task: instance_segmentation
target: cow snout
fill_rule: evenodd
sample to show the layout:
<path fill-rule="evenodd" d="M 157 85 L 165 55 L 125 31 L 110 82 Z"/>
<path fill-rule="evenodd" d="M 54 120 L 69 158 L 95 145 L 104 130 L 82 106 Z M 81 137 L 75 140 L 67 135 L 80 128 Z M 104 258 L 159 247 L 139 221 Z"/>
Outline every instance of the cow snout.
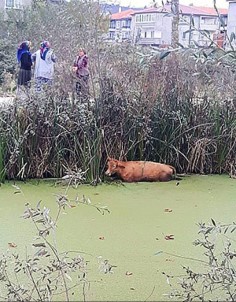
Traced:
<path fill-rule="evenodd" d="M 111 176 L 111 173 L 108 169 L 105 173 L 105 175 L 110 176 Z"/>

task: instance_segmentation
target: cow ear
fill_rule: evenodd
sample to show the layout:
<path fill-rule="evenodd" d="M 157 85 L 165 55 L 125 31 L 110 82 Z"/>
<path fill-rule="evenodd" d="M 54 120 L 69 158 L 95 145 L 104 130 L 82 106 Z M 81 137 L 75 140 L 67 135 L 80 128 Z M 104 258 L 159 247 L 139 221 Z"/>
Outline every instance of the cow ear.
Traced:
<path fill-rule="evenodd" d="M 123 164 L 117 163 L 117 166 L 120 168 L 125 168 L 125 166 Z"/>

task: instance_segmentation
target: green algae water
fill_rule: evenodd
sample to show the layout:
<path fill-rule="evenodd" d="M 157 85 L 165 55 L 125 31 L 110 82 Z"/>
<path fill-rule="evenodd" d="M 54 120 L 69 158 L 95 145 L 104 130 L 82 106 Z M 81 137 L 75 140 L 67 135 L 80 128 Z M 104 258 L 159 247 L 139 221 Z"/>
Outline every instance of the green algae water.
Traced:
<path fill-rule="evenodd" d="M 172 275 L 180 275 L 184 273 L 182 269 L 183 265 L 201 269 L 199 262 L 188 259 L 191 258 L 202 259 L 204 250 L 199 247 L 195 247 L 192 243 L 198 236 L 197 222 L 208 222 L 213 218 L 216 222 L 229 223 L 235 221 L 236 203 L 236 181 L 226 176 L 188 176 L 178 183 L 174 181 L 163 183 L 136 183 L 120 185 L 114 184 L 103 184 L 96 187 L 84 185 L 80 186 L 76 189 L 70 188 L 68 194 L 72 200 L 78 195 L 88 197 L 93 204 L 100 204 L 109 208 L 110 214 L 101 215 L 95 208 L 84 205 L 79 205 L 74 208 L 66 209 L 59 222 L 57 232 L 57 243 L 60 250 L 78 250 L 92 255 L 84 256 L 89 262 L 88 280 L 92 282 L 87 293 L 87 301 L 169 301 L 166 295 L 170 289 L 162 272 Z M 34 206 L 42 199 L 42 204 L 50 208 L 52 215 L 56 214 L 57 206 L 55 199 L 55 194 L 65 192 L 65 186 L 53 186 L 52 183 L 42 181 L 38 185 L 36 182 L 18 183 L 23 193 L 16 194 L 11 182 L 4 184 L 0 187 L 0 208 L 1 230 L 0 249 L 1 253 L 7 250 L 9 241 L 18 244 L 14 251 L 20 251 L 31 245 L 35 231 L 30 221 L 24 220 L 20 217 L 24 211 L 26 201 Z M 112 274 L 104 274 L 99 271 L 97 259 L 100 255 L 115 266 Z M 173 235 L 174 240 L 165 240 L 166 235 Z M 74 300 L 82 300 L 82 294 Z"/>

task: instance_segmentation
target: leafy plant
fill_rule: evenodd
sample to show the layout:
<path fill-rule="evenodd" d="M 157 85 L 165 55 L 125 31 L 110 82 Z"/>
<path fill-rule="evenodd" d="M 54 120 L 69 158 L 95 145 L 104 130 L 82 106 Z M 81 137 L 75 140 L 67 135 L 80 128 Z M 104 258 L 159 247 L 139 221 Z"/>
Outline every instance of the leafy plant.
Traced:
<path fill-rule="evenodd" d="M 175 276 L 166 276 L 171 287 L 171 291 L 169 297 L 176 299 L 181 299 L 181 301 L 235 301 L 236 297 L 236 274 L 235 265 L 236 253 L 234 241 L 232 237 L 236 229 L 236 223 L 228 224 L 223 224 L 217 223 L 212 219 L 210 224 L 199 223 L 199 233 L 202 237 L 194 242 L 194 245 L 203 248 L 205 259 L 199 259 L 199 265 L 197 270 L 189 267 L 183 267 L 185 273 L 184 277 L 179 277 L 178 279 L 179 287 L 175 286 L 171 281 Z"/>
<path fill-rule="evenodd" d="M 56 199 L 58 207 L 57 213 L 54 219 L 50 214 L 50 209 L 41 205 L 42 201 L 39 201 L 35 208 L 26 202 L 26 208 L 22 216 L 25 219 L 30 219 L 36 231 L 36 235 L 32 244 L 35 250 L 32 255 L 26 248 L 25 252 L 15 253 L 8 252 L 0 255 L 0 277 L 1 299 L 16 301 L 52 301 L 57 297 L 65 301 L 70 301 L 78 298 L 79 294 L 83 296 L 85 301 L 89 283 L 87 266 L 87 262 L 79 251 L 64 251 L 60 252 L 57 246 L 56 236 L 58 223 L 62 212 L 75 206 L 80 203 L 86 205 L 95 207 L 99 212 L 103 214 L 110 211 L 105 207 L 101 207 L 91 204 L 91 201 L 84 196 L 80 200 L 78 197 L 74 200 L 70 200 L 66 194 L 69 187 L 67 187 L 65 194 L 57 194 Z M 112 272 L 113 267 L 108 260 L 103 260 L 100 256 L 99 261 L 99 270 L 104 273 Z M 21 193 L 21 188 L 14 184 L 15 193 Z M 14 242 L 10 242 L 8 247 L 13 248 L 17 246 Z M 74 176 L 70 179 L 74 180 Z"/>

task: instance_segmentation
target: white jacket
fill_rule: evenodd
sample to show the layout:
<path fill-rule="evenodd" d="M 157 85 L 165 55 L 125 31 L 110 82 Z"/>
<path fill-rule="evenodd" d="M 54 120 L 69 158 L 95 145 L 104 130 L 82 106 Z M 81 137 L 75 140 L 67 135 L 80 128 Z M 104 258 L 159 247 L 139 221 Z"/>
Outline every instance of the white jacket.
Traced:
<path fill-rule="evenodd" d="M 53 50 L 51 49 L 49 49 L 46 55 L 46 56 L 45 60 L 41 59 L 40 52 L 40 50 L 36 51 L 32 56 L 33 61 L 35 62 L 34 77 L 37 78 L 41 77 L 49 79 L 53 79 L 54 71 L 55 55 L 54 57 Z"/>

